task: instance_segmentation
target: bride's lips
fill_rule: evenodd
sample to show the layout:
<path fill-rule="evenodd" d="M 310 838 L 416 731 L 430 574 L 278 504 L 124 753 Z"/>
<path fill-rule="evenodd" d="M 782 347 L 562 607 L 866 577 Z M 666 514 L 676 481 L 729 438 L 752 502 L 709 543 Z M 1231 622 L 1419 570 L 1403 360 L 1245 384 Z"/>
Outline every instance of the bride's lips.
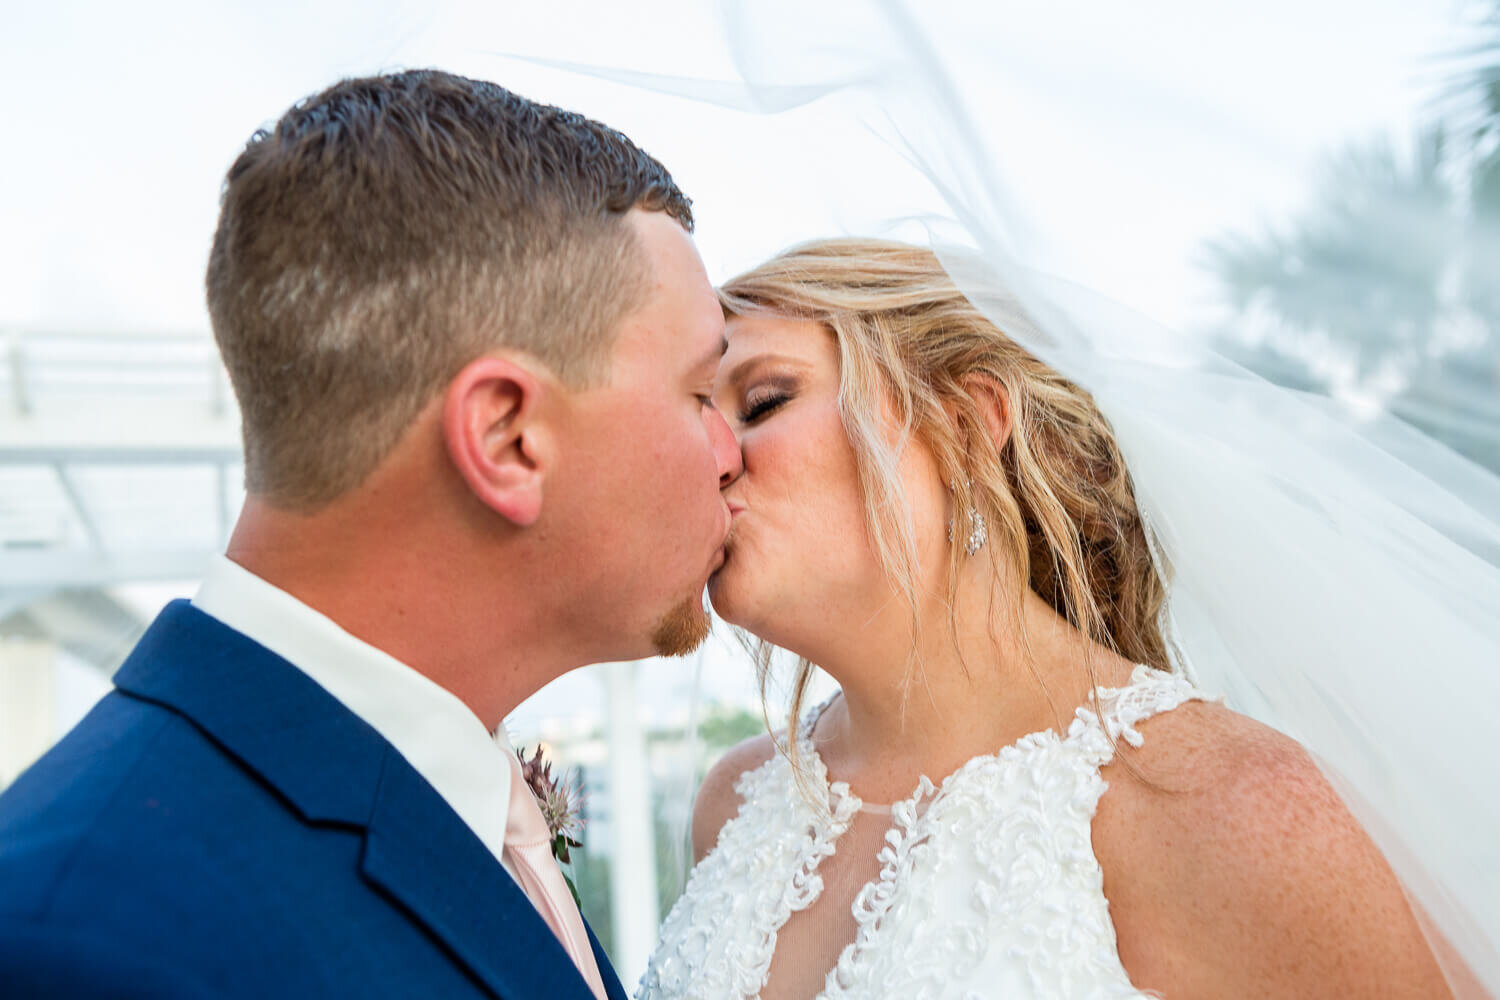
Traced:
<path fill-rule="evenodd" d="M 734 534 L 735 524 L 735 519 L 745 508 L 741 505 L 727 502 L 728 519 L 721 544 L 717 551 L 710 571 L 710 575 L 717 573 L 728 561 L 729 547 Z"/>
<path fill-rule="evenodd" d="M 710 570 L 711 575 L 719 570 L 727 560 L 729 543 L 733 533 L 736 507 L 731 504 L 726 506 L 726 521 L 723 531 L 721 543 L 715 553 Z"/>

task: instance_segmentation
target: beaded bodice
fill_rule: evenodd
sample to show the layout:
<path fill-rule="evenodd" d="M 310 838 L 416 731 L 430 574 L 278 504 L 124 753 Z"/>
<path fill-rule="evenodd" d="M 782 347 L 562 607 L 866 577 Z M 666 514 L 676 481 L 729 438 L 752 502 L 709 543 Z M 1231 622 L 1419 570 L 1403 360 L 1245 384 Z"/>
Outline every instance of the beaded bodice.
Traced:
<path fill-rule="evenodd" d="M 1051 730 L 1030 735 L 996 753 L 972 758 L 937 786 L 924 777 L 910 798 L 891 807 L 891 824 L 878 855 L 878 875 L 860 890 L 852 905 L 857 932 L 826 976 L 823 1000 L 885 998 L 1131 998 L 1147 996 L 1133 988 L 1121 963 L 1091 837 L 1092 817 L 1106 784 L 1099 771 L 1114 755 L 1110 737 L 1139 747 L 1138 722 L 1202 695 L 1184 678 L 1138 666 L 1127 687 L 1099 691 L 1102 716 L 1080 707 L 1064 737 Z M 824 889 L 818 865 L 832 856 L 861 803 L 844 782 L 831 783 L 809 736 L 816 712 L 801 728 L 802 749 L 828 795 L 828 809 L 817 808 L 799 789 L 789 762 L 781 754 L 741 776 L 736 787 L 743 804 L 689 878 L 685 891 L 664 922 L 660 943 L 636 994 L 637 1000 L 755 998 L 765 985 L 781 929 L 793 912 L 808 907 Z"/>

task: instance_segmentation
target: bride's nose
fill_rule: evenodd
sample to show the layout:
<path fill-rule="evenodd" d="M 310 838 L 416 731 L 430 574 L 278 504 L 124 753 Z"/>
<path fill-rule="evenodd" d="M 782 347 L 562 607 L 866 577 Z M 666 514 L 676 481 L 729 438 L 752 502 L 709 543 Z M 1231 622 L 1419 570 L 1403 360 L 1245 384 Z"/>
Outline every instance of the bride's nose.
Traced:
<path fill-rule="evenodd" d="M 739 477 L 743 470 L 743 459 L 739 444 L 726 420 L 716 407 L 709 405 L 705 409 L 708 432 L 715 456 L 719 477 L 719 484 L 721 489 Z"/>

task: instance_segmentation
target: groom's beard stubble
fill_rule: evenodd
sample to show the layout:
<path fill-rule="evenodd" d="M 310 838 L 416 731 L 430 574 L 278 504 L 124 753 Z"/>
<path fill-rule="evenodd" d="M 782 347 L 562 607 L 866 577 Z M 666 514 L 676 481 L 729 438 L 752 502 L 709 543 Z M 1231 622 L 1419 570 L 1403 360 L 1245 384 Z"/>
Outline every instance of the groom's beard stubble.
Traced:
<path fill-rule="evenodd" d="M 711 629 L 711 620 L 703 605 L 703 600 L 701 594 L 691 596 L 667 612 L 657 624 L 652 632 L 652 642 L 659 656 L 683 656 L 697 649 L 709 636 Z"/>

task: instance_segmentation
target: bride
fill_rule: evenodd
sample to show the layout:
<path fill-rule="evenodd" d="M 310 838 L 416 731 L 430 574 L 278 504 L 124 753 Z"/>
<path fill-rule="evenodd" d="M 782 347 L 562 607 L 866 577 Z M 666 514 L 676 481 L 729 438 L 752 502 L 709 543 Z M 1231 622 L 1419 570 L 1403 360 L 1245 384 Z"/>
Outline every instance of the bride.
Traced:
<path fill-rule="evenodd" d="M 638 997 L 1046 997 L 1449 996 L 1449 985 L 1391 866 L 1299 743 L 1230 709 L 1175 670 L 1163 613 L 1169 586 L 1114 431 L 1087 392 L 1039 360 L 966 299 L 932 251 L 880 240 L 822 240 L 789 250 L 723 287 L 728 345 L 713 392 L 743 447 L 744 473 L 724 491 L 735 521 L 725 563 L 710 583 L 710 598 L 723 618 L 800 657 L 789 732 L 742 743 L 711 769 L 696 799 L 692 833 L 697 866 L 664 928 Z M 813 663 L 837 680 L 841 693 L 804 713 L 803 696 Z"/>

